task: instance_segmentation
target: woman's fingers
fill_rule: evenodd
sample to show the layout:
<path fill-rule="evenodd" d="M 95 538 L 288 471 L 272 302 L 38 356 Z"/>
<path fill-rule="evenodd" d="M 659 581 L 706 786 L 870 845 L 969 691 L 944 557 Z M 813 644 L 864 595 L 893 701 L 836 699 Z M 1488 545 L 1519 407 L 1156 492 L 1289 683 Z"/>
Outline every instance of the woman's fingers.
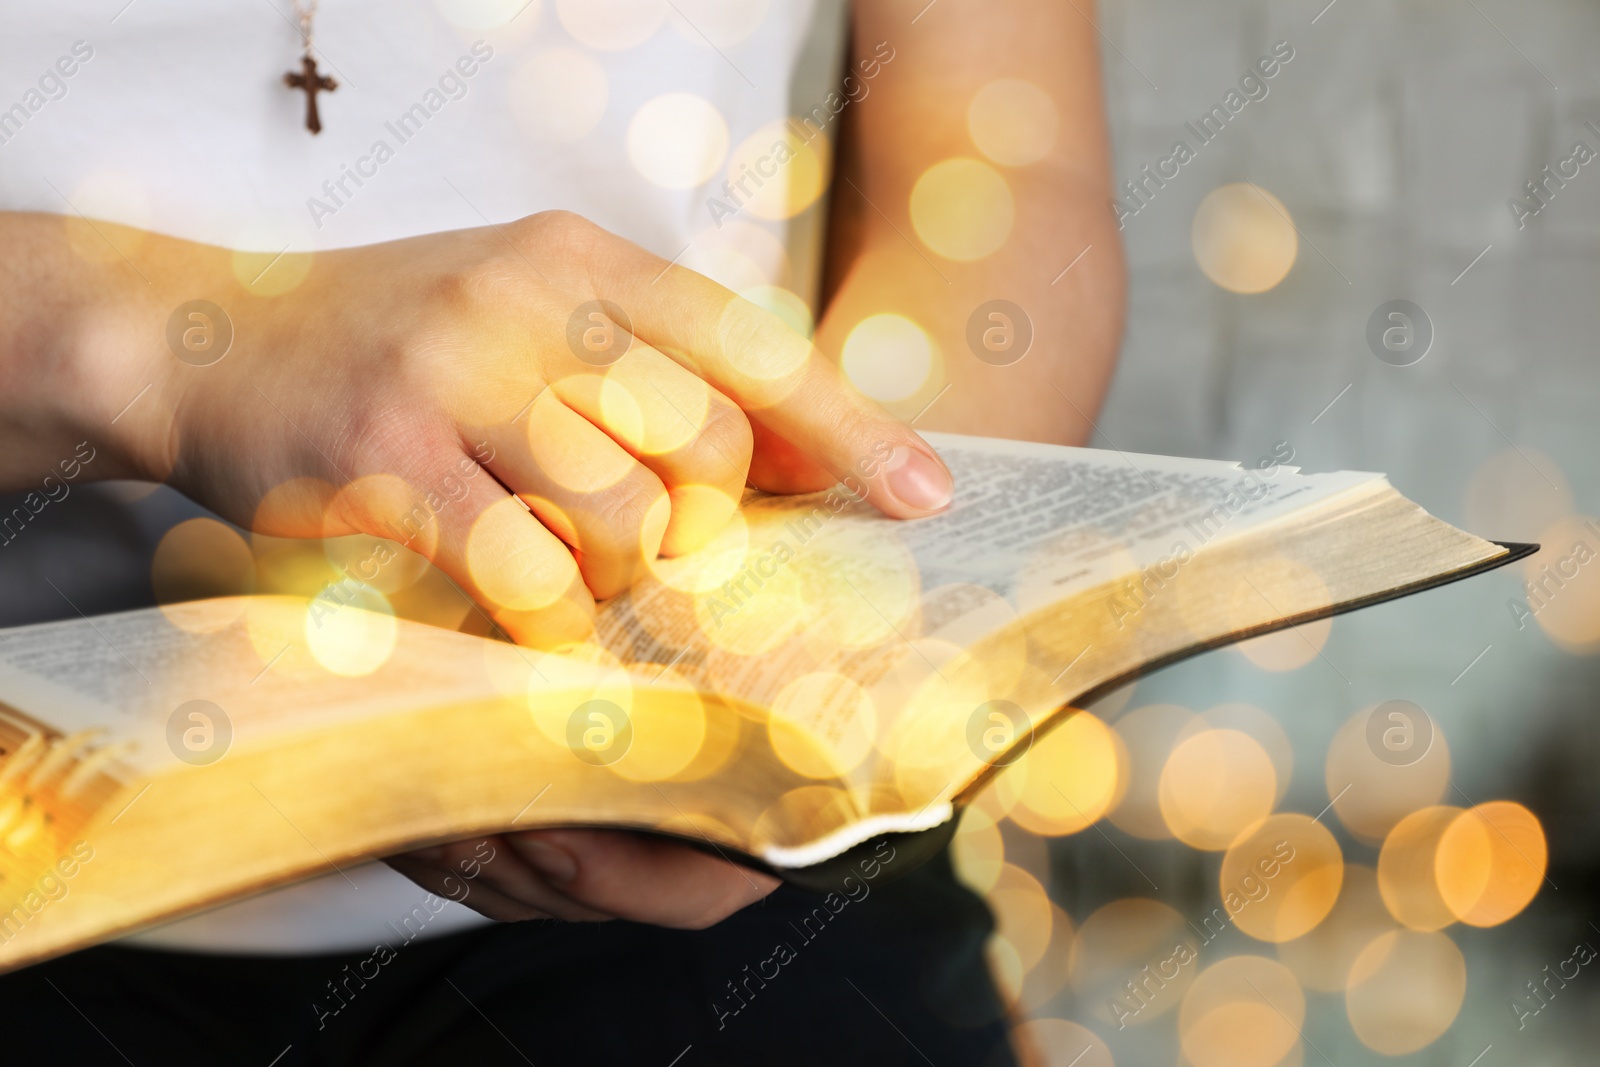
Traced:
<path fill-rule="evenodd" d="M 505 836 L 512 848 L 529 859 L 566 898 L 596 911 L 633 921 L 678 928 L 702 929 L 769 895 L 780 883 L 778 879 L 669 840 L 613 831 L 572 829 L 524 832 Z"/>
<path fill-rule="evenodd" d="M 814 492 L 829 488 L 840 481 L 827 469 L 759 421 L 751 423 L 755 446 L 749 477 L 750 483 L 760 489 L 772 493 L 792 494 Z"/>
<path fill-rule="evenodd" d="M 402 854 L 385 859 L 388 865 L 434 895 L 465 904 L 481 914 L 498 921 L 513 922 L 550 917 L 547 913 L 531 904 L 507 895 L 488 885 L 468 886 L 458 873 L 431 860 L 423 860 L 412 854 Z"/>
<path fill-rule="evenodd" d="M 838 370 L 819 351 L 775 316 L 695 272 L 671 264 L 613 236 L 610 254 L 590 257 L 588 282 L 600 299 L 614 302 L 630 317 L 632 332 L 705 378 L 749 415 L 838 479 L 854 478 L 874 506 L 894 517 L 914 517 L 934 513 L 948 506 L 954 490 L 950 474 L 929 445 L 910 428 L 849 387 Z"/>
<path fill-rule="evenodd" d="M 611 437 L 546 389 L 516 421 L 489 432 L 496 456 L 488 465 L 491 472 L 526 502 L 536 519 L 571 548 L 585 583 L 595 598 L 604 599 L 624 591 L 643 575 L 647 562 L 658 555 L 673 507 L 661 479 L 620 447 Z"/>
<path fill-rule="evenodd" d="M 394 538 L 426 556 L 462 588 L 499 627 L 520 644 L 547 647 L 591 636 L 596 606 L 569 548 L 534 517 L 523 503 L 481 468 L 463 478 L 460 467 L 475 462 L 461 453 L 429 453 L 423 445 L 422 459 L 402 477 L 416 490 L 409 508 L 386 493 L 341 493 L 342 523 L 379 537 Z M 459 495 L 445 499 L 429 487 L 447 484 L 458 486 Z"/>
<path fill-rule="evenodd" d="M 667 556 L 682 554 L 704 545 L 728 522 L 742 495 L 751 463 L 753 437 L 750 423 L 738 406 L 699 377 L 637 340 L 605 373 L 577 373 L 558 380 L 552 388 L 570 406 L 602 429 L 663 482 L 671 499 L 671 516 L 660 549 Z"/>
<path fill-rule="evenodd" d="M 550 917 L 571 921 L 604 921 L 614 918 L 677 928 L 702 929 L 765 897 L 781 884 L 778 879 L 672 841 L 619 830 L 527 830 L 453 843 L 388 858 L 389 865 L 437 895 L 465 904 L 501 922 Z M 485 860 L 485 845 L 493 848 Z"/>

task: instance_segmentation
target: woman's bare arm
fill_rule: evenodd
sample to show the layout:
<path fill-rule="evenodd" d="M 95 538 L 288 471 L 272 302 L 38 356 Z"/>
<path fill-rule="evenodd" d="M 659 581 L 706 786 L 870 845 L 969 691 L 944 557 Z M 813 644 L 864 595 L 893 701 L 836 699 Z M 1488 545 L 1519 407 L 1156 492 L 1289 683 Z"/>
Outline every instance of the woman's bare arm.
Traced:
<path fill-rule="evenodd" d="M 917 427 L 1076 444 L 1084 442 L 1111 378 L 1122 327 L 1126 283 L 1120 237 L 1112 211 L 1109 155 L 1092 0 L 937 0 L 864 0 L 854 6 L 852 75 L 864 84 L 867 95 L 847 106 L 830 233 L 829 300 L 817 335 L 820 348 L 837 356 L 853 326 L 869 315 L 890 311 L 912 319 L 931 336 L 942 357 L 941 380 L 890 409 L 909 419 L 946 384 L 953 386 L 917 419 Z M 961 156 L 981 161 L 1005 179 L 1014 203 L 1014 221 L 1004 245 L 980 259 L 948 259 L 921 239 L 909 208 L 913 187 L 929 167 Z M 1048 96 L 1057 120 L 1049 128 L 1049 149 L 1037 161 L 1007 165 L 987 158 L 969 131 L 969 107 L 978 92 L 1001 78 L 1025 81 Z M 1011 301 L 1031 320 L 1033 343 L 1025 358 L 1006 366 L 1003 351 L 981 361 L 968 344 L 969 322 L 980 305 L 993 300 Z M 863 60 L 879 59 L 876 76 L 861 80 Z M 1003 340 L 1005 323 L 984 317 L 984 327 L 998 326 Z"/>

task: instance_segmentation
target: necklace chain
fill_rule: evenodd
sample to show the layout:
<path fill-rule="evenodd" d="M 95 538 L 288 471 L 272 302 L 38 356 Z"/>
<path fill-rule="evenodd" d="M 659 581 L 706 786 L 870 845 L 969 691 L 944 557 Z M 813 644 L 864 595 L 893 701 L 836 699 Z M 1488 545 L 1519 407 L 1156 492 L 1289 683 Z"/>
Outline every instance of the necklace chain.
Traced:
<path fill-rule="evenodd" d="M 308 54 L 313 48 L 313 23 L 320 0 L 293 0 L 293 8 L 298 21 L 306 50 Z"/>

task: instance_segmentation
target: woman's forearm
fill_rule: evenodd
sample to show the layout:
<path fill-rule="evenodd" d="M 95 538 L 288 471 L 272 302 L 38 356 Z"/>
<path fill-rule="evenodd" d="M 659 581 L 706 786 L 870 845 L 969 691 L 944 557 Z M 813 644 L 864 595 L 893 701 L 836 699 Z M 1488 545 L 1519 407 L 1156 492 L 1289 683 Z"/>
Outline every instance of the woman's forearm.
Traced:
<path fill-rule="evenodd" d="M 880 61 L 860 86 L 847 112 L 830 224 L 829 300 L 818 331 L 818 346 L 837 355 L 860 320 L 885 311 L 910 318 L 929 335 L 937 354 L 929 381 L 891 409 L 922 427 L 1077 444 L 1086 440 L 1113 371 L 1126 301 L 1122 248 L 1110 201 L 1109 151 L 1094 30 L 1081 13 L 1047 0 L 1001 0 L 928 6 L 909 0 L 877 0 L 855 6 L 855 52 Z M 943 211 L 913 211 L 913 192 L 924 175 L 954 159 L 991 187 L 1000 182 L 1011 205 L 1011 222 L 997 246 L 970 256 L 939 242 L 940 222 L 983 229 L 984 188 L 956 186 Z M 997 92 L 1031 101 L 1032 121 L 1003 128 L 973 100 Z M 986 339 L 1023 343 L 1032 334 L 1025 353 L 985 348 Z"/>
<path fill-rule="evenodd" d="M 164 344 L 165 319 L 177 306 L 186 256 L 173 254 L 182 243 L 98 221 L 40 214 L 0 213 L 0 370 L 0 488 L 14 490 L 48 489 L 43 480 L 161 476 L 166 386 L 174 358 Z"/>

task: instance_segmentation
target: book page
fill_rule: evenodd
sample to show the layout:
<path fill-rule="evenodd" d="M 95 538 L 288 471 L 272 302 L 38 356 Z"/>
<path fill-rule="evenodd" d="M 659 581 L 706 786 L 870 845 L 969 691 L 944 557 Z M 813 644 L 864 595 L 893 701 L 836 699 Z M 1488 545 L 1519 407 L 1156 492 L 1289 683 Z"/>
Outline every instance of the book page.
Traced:
<path fill-rule="evenodd" d="M 886 519 L 839 488 L 801 497 L 752 496 L 714 544 L 686 558 L 655 561 L 652 575 L 632 591 L 601 606 L 595 644 L 545 654 L 348 608 L 312 610 L 302 598 L 266 598 L 208 601 L 0 632 L 0 699 L 70 735 L 97 727 L 126 763 L 148 771 L 194 755 L 183 747 L 198 738 L 236 744 L 341 718 L 375 716 L 469 700 L 505 698 L 528 704 L 554 737 L 562 734 L 570 710 L 607 686 L 620 706 L 638 707 L 626 693 L 687 688 L 718 694 L 782 722 L 768 730 L 779 757 L 811 778 L 869 783 L 898 749 L 894 727 L 907 705 L 932 699 L 967 709 L 1004 694 L 1028 666 L 1025 638 L 975 666 L 965 652 L 1028 612 L 1167 556 L 1179 545 L 1197 551 L 1382 478 L 1349 473 L 1303 476 L 1285 467 L 1264 475 L 1219 462 L 1172 459 L 932 434 L 957 479 L 956 501 L 945 514 L 909 522 Z"/>
<path fill-rule="evenodd" d="M 366 655 L 379 643 L 386 653 L 367 671 L 339 673 L 337 659 L 319 660 L 312 648 L 318 617 L 301 597 L 257 597 L 208 600 L 0 631 L 0 699 L 68 735 L 95 730 L 94 745 L 116 745 L 119 760 L 144 772 L 205 756 L 196 746 L 203 737 L 221 748 L 335 720 L 374 716 L 514 693 L 523 697 L 534 665 L 561 658 L 346 607 L 327 628 L 347 658 Z M 565 665 L 564 679 L 592 669 L 582 663 Z"/>
<path fill-rule="evenodd" d="M 1386 485 L 1381 475 L 1352 472 L 1306 475 L 1284 466 L 1265 474 L 1224 462 L 1156 457 L 943 434 L 928 434 L 956 476 L 956 500 L 946 513 L 912 522 L 887 519 L 840 488 L 796 498 L 751 494 L 734 529 L 701 554 L 658 564 L 653 577 L 600 610 L 600 640 L 624 662 L 669 664 L 724 692 L 763 706 L 773 702 L 785 682 L 804 669 L 838 669 L 870 686 L 895 662 L 906 643 L 928 637 L 963 647 L 1001 628 L 1014 617 L 1118 576 L 1244 533 L 1360 487 Z"/>
<path fill-rule="evenodd" d="M 1381 475 L 1345 472 L 1304 476 L 1288 466 L 1254 472 L 1226 462 L 1166 458 L 930 433 L 956 478 L 956 499 L 947 513 L 910 522 L 887 519 L 840 488 L 801 497 L 751 496 L 719 542 L 690 557 L 658 562 L 650 579 L 600 609 L 599 641 L 623 663 L 684 677 L 700 686 L 785 717 L 827 754 L 839 774 L 863 785 L 883 756 L 896 751 L 895 723 L 909 703 L 934 699 L 968 710 L 1001 695 L 1027 665 L 1026 641 L 991 656 L 981 667 L 962 660 L 965 651 L 1026 613 L 1066 600 L 1079 591 L 1227 540 L 1332 500 L 1386 486 Z"/>

